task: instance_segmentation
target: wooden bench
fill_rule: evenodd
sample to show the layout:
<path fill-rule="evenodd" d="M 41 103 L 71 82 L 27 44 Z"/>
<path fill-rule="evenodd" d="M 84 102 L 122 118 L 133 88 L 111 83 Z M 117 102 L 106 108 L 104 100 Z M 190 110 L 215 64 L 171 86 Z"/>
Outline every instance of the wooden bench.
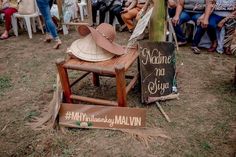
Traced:
<path fill-rule="evenodd" d="M 127 106 L 127 102 L 126 98 L 127 94 L 130 90 L 135 84 L 138 79 L 138 72 L 133 76 L 125 76 L 125 74 L 138 57 L 138 53 L 136 49 L 132 49 L 130 52 L 119 57 L 114 57 L 109 60 L 101 62 L 89 62 L 78 59 L 71 58 L 67 60 L 57 60 L 57 66 L 63 91 L 64 93 L 66 103 L 72 103 L 73 100 L 77 100 L 94 104 L 103 105 L 114 106 L 125 107 Z M 116 81 L 117 101 L 114 101 L 102 99 L 88 97 L 72 94 L 71 87 L 80 81 L 90 73 L 94 74 L 93 75 L 93 82 L 95 86 L 100 86 L 99 80 L 99 76 L 115 77 Z M 85 71 L 86 73 L 71 83 L 69 79 L 67 70 Z M 130 83 L 126 87 L 126 79 L 131 79 Z"/>

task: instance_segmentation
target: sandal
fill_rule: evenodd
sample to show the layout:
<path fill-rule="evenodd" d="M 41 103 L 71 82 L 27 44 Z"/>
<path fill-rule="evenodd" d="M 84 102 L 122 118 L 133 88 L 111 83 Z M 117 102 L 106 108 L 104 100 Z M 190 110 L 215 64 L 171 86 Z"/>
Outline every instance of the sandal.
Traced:
<path fill-rule="evenodd" d="M 59 47 L 60 47 L 62 43 L 60 39 L 55 40 L 57 43 L 52 47 L 55 49 L 59 49 Z"/>
<path fill-rule="evenodd" d="M 192 46 L 191 48 L 193 53 L 196 54 L 200 54 L 201 53 L 199 48 L 195 46 Z"/>

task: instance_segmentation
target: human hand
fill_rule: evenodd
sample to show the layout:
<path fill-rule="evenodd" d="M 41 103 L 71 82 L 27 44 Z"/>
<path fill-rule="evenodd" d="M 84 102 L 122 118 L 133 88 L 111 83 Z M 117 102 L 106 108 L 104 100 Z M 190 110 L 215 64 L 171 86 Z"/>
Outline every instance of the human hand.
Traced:
<path fill-rule="evenodd" d="M 202 14 L 197 20 L 197 25 L 200 25 L 202 20 L 204 19 L 204 14 Z"/>
<path fill-rule="evenodd" d="M 141 19 L 143 15 L 144 11 L 142 10 L 140 10 L 136 16 L 136 19 L 137 21 Z"/>
<path fill-rule="evenodd" d="M 209 23 L 208 19 L 204 18 L 200 20 L 201 26 L 203 28 L 207 28 Z"/>
<path fill-rule="evenodd" d="M 219 29 L 223 29 L 221 28 L 223 27 L 225 22 L 223 21 L 225 20 L 223 20 L 219 22 L 217 26 L 218 26 Z"/>
<path fill-rule="evenodd" d="M 175 16 L 172 18 L 172 22 L 174 25 L 175 27 L 179 22 L 179 16 Z"/>
<path fill-rule="evenodd" d="M 120 13 L 125 13 L 129 11 L 129 9 L 128 8 L 124 8 Z"/>

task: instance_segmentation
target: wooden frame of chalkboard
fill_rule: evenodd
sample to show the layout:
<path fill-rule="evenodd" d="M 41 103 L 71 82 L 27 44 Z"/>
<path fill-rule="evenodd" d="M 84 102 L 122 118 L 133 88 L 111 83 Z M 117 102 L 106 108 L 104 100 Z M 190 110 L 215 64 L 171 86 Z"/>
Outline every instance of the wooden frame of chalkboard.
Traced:
<path fill-rule="evenodd" d="M 146 103 L 147 104 L 158 100 L 163 97 L 173 94 L 173 92 L 177 92 L 174 90 L 176 87 L 176 77 L 175 79 L 176 74 L 175 61 L 176 63 L 175 52 L 175 47 L 173 43 L 167 42 L 165 42 L 143 41 L 139 43 L 139 61 L 141 80 L 141 99 L 142 103 Z"/>

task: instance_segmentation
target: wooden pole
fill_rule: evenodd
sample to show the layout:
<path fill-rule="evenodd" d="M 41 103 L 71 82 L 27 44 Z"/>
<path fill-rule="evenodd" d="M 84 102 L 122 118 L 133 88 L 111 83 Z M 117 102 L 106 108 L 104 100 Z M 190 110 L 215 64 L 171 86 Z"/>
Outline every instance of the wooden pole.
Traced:
<path fill-rule="evenodd" d="M 70 100 L 71 91 L 69 83 L 69 80 L 67 71 L 63 66 L 63 65 L 65 62 L 64 60 L 60 59 L 58 59 L 56 63 L 59 75 L 61 81 L 61 85 L 64 92 L 65 99 L 67 103 L 72 103 L 71 98 Z"/>
<path fill-rule="evenodd" d="M 55 0 L 57 1 L 58 11 L 60 23 L 60 27 L 62 25 L 63 21 L 63 11 L 62 10 L 63 0 Z"/>
<path fill-rule="evenodd" d="M 169 117 L 168 116 L 164 111 L 159 102 L 156 102 L 156 104 L 159 109 L 165 118 L 168 122 L 171 122 Z"/>
<path fill-rule="evenodd" d="M 88 19 L 89 21 L 88 22 L 91 27 L 93 24 L 93 22 L 92 17 L 93 19 L 92 14 L 92 5 L 91 0 L 87 0 L 88 16 L 89 18 Z"/>
<path fill-rule="evenodd" d="M 166 4 L 165 0 L 153 0 L 154 8 L 152 16 L 150 22 L 150 30 L 149 34 L 151 42 L 152 41 L 165 41 L 166 35 Z"/>
<path fill-rule="evenodd" d="M 118 106 L 121 107 L 126 107 L 127 105 L 126 94 L 127 96 L 126 89 L 125 73 L 125 69 L 124 65 L 120 65 L 120 64 L 115 67 L 116 76 L 117 96 Z"/>

